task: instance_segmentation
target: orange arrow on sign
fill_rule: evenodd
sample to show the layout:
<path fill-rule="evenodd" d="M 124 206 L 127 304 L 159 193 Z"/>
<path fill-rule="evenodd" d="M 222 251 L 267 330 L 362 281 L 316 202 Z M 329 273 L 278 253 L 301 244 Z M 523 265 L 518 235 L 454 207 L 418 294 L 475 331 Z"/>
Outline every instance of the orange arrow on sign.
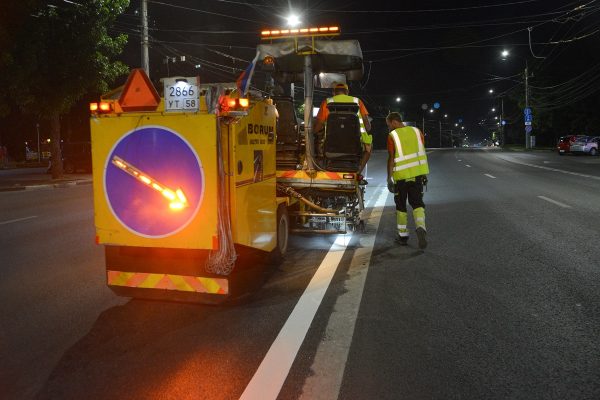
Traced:
<path fill-rule="evenodd" d="M 170 201 L 169 206 L 172 210 L 181 210 L 189 206 L 187 199 L 180 188 L 173 190 L 162 184 L 123 159 L 115 155 L 112 159 L 111 163 L 147 186 L 161 193 L 166 199 Z"/>

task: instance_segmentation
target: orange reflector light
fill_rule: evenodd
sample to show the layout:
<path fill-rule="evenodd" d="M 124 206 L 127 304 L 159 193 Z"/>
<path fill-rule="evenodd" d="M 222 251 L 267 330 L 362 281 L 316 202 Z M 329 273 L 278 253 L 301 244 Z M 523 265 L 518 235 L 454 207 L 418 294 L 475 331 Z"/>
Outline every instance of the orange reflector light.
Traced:
<path fill-rule="evenodd" d="M 309 31 L 312 32 L 318 32 L 319 30 L 319 28 L 310 28 Z"/>
<path fill-rule="evenodd" d="M 318 29 L 320 30 L 318 31 L 323 32 L 327 32 L 329 29 L 327 27 L 323 27 Z"/>
<path fill-rule="evenodd" d="M 262 31 L 261 34 L 264 35 L 269 35 L 270 33 L 270 31 L 268 30 L 264 30 L 266 31 Z"/>
<path fill-rule="evenodd" d="M 292 29 L 291 28 L 290 33 L 295 34 L 299 33 L 299 29 Z"/>
<path fill-rule="evenodd" d="M 148 185 L 151 184 L 152 180 L 147 177 L 143 175 L 140 175 L 139 178 L 142 182 Z"/>
<path fill-rule="evenodd" d="M 343 179 L 354 179 L 354 174 L 343 174 Z"/>
<path fill-rule="evenodd" d="M 227 100 L 227 103 L 228 107 L 232 108 L 236 107 L 237 103 L 236 99 L 231 99 L 231 98 Z"/>
<path fill-rule="evenodd" d="M 174 192 L 173 194 L 173 191 L 169 189 L 166 189 L 162 191 L 163 196 L 168 199 L 172 201 L 176 199 L 176 196 Z"/>
<path fill-rule="evenodd" d="M 278 30 L 272 30 L 271 33 L 273 35 L 279 35 L 280 33 L 280 31 Z"/>
<path fill-rule="evenodd" d="M 98 103 L 90 103 L 90 111 L 93 112 L 97 111 L 98 109 Z"/>
<path fill-rule="evenodd" d="M 244 108 L 248 108 L 249 106 L 249 99 L 247 98 L 242 98 L 238 99 L 240 107 Z"/>
<path fill-rule="evenodd" d="M 279 33 L 284 34 L 288 34 L 291 32 L 288 30 L 281 30 L 281 32 Z"/>
<path fill-rule="evenodd" d="M 101 102 L 99 105 L 100 112 L 101 111 L 106 112 L 110 111 L 110 104 L 106 102 Z"/>
<path fill-rule="evenodd" d="M 300 29 L 300 32 L 303 33 L 308 33 L 309 31 L 309 29 L 305 28 Z"/>

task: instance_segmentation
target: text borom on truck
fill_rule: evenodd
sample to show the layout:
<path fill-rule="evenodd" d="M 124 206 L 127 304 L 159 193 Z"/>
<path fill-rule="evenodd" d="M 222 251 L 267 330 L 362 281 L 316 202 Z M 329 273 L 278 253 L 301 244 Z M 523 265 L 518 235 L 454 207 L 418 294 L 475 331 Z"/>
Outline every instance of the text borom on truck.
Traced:
<path fill-rule="evenodd" d="M 122 296 L 208 303 L 217 303 L 243 295 L 260 286 L 268 266 L 281 259 L 287 251 L 288 232 L 337 233 L 362 227 L 364 186 L 359 185 L 357 171 L 360 155 L 360 130 L 351 104 L 332 104 L 326 138 L 312 135 L 310 117 L 303 131 L 296 117 L 292 97 L 275 97 L 268 93 L 242 90 L 234 83 L 200 84 L 197 77 L 162 78 L 163 93 L 161 97 L 142 69 L 132 71 L 125 85 L 103 96 L 101 101 L 90 105 L 96 241 L 105 246 L 107 282 L 111 289 Z M 305 82 L 305 108 L 312 110 L 313 80 L 316 73 L 335 73 L 351 81 L 362 77 L 362 55 L 357 41 L 318 40 L 318 36 L 331 36 L 340 32 L 336 31 L 300 32 L 296 35 L 278 37 L 279 43 L 274 43 L 270 34 L 265 38 L 272 43 L 258 46 L 255 62 L 279 84 Z M 345 124 L 336 124 L 336 118 L 344 118 Z"/>

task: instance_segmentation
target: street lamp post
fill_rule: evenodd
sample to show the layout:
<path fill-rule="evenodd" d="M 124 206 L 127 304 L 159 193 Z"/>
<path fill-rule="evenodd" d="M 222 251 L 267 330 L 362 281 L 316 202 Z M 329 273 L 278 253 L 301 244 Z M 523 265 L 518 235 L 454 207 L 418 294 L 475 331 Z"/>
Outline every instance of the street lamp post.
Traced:
<path fill-rule="evenodd" d="M 525 60 L 524 81 L 525 79 L 525 109 L 529 109 L 529 76 L 528 59 L 525 57 L 516 56 Z M 525 125 L 525 149 L 531 149 L 531 132 L 532 128 L 531 125 Z M 503 50 L 501 54 L 504 61 L 510 54 L 508 50 Z"/>

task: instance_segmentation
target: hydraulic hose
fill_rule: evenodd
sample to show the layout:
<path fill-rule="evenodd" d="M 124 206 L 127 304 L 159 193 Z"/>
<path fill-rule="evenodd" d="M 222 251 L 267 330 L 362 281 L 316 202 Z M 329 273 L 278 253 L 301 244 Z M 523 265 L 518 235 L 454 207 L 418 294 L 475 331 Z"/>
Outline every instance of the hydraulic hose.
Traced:
<path fill-rule="evenodd" d="M 309 207 L 322 213 L 333 214 L 339 214 L 341 210 L 336 210 L 332 209 L 324 208 L 318 205 L 307 199 L 301 194 L 296 191 L 292 188 L 288 186 L 281 184 L 277 184 L 277 190 L 297 199 L 309 206 Z"/>

